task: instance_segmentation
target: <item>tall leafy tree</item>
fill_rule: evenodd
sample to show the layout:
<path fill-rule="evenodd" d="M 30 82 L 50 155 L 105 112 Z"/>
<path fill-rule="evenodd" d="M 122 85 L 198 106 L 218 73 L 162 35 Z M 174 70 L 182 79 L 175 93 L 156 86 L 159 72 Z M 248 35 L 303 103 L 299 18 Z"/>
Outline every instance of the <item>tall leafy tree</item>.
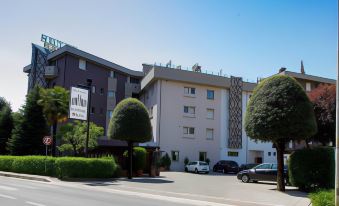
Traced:
<path fill-rule="evenodd" d="M 53 144 L 52 149 L 52 153 L 55 157 L 56 147 L 56 139 L 57 123 L 63 122 L 67 120 L 69 104 L 69 91 L 62 87 L 57 86 L 53 88 L 43 89 L 41 89 L 41 97 L 39 101 L 38 102 L 43 108 L 43 112 L 46 118 L 48 123 L 52 128 Z"/>
<path fill-rule="evenodd" d="M 251 98 L 247 106 L 245 121 L 245 129 L 248 136 L 256 140 L 260 140 L 266 142 L 270 141 L 274 143 L 276 147 L 277 153 L 278 172 L 277 177 L 277 189 L 280 191 L 285 191 L 284 176 L 284 158 L 285 144 L 291 140 L 301 140 L 310 137 L 316 133 L 317 129 L 315 117 L 312 105 L 300 84 L 294 79 L 290 77 L 281 75 L 277 75 L 266 79 L 259 83 L 255 89 Z"/>
<path fill-rule="evenodd" d="M 7 142 L 11 135 L 13 127 L 14 127 L 13 122 L 12 112 L 10 104 L 2 97 L 0 97 L 0 154 L 7 154 L 8 152 L 6 149 Z"/>
<path fill-rule="evenodd" d="M 320 142 L 324 145 L 328 144 L 330 141 L 335 143 L 335 130 L 336 124 L 335 126 L 336 118 L 336 85 L 331 85 L 321 84 L 309 93 L 308 94 L 310 100 L 313 104 L 315 114 L 318 127 L 318 132 L 311 138 L 314 140 Z"/>
<path fill-rule="evenodd" d="M 109 125 L 108 136 L 111 138 L 120 140 L 127 141 L 128 145 L 128 153 L 129 167 L 128 178 L 131 179 L 132 177 L 132 157 L 133 143 L 138 142 L 146 142 L 152 140 L 152 134 L 151 125 L 148 112 L 146 108 L 143 103 L 136 99 L 132 98 L 127 98 L 119 103 L 115 108 Z"/>
<path fill-rule="evenodd" d="M 42 110 L 42 106 L 37 103 L 40 98 L 40 87 L 36 87 L 30 91 L 26 98 L 26 102 L 23 107 L 22 116 L 20 112 L 14 115 L 15 125 L 12 135 L 8 143 L 8 149 L 12 155 L 36 155 L 44 153 L 44 146 L 42 141 L 43 137 L 48 134 L 48 127 Z"/>
<path fill-rule="evenodd" d="M 78 156 L 80 154 L 84 152 L 84 150 L 86 143 L 87 122 L 75 121 L 73 122 L 75 123 L 68 123 L 60 127 L 59 132 L 58 130 L 57 136 L 62 142 L 61 146 L 57 147 L 61 152 L 65 152 L 72 151 L 74 156 Z M 88 148 L 91 149 L 95 148 L 98 144 L 97 143 L 98 136 L 99 137 L 104 135 L 104 128 L 98 126 L 92 122 L 90 123 L 89 134 L 89 139 Z"/>

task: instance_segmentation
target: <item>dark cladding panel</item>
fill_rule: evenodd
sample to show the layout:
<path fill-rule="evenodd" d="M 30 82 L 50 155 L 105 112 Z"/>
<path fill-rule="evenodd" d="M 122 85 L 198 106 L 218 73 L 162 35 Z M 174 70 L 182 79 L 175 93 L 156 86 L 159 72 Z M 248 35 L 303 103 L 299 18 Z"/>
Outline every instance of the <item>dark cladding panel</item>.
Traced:
<path fill-rule="evenodd" d="M 231 82 L 229 98 L 229 131 L 228 148 L 237 149 L 241 149 L 242 147 L 242 86 L 243 88 L 242 78 L 238 77 L 235 77 L 231 76 Z"/>
<path fill-rule="evenodd" d="M 32 44 L 32 53 L 31 66 L 31 70 L 28 76 L 29 76 L 28 85 L 28 91 L 37 85 L 45 88 L 47 87 L 47 83 L 44 76 L 45 72 L 45 67 L 48 63 L 47 60 L 47 56 L 49 52 L 46 49 L 36 45 Z"/>
<path fill-rule="evenodd" d="M 116 100 L 116 104 L 118 104 L 121 100 L 125 99 L 125 84 L 127 81 L 127 76 L 123 75 L 119 73 L 116 73 L 117 83 Z"/>

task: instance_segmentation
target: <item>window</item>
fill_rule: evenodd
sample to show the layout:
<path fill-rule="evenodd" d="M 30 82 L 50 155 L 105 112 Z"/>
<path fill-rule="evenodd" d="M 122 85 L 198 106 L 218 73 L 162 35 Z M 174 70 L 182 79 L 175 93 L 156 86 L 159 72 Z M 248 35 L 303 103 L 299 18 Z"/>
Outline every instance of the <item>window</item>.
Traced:
<path fill-rule="evenodd" d="M 86 70 L 86 61 L 82 59 L 79 59 L 79 69 L 84 70 Z"/>
<path fill-rule="evenodd" d="M 94 86 L 92 86 L 92 92 L 94 95 L 96 91 L 96 87 Z"/>
<path fill-rule="evenodd" d="M 104 93 L 104 88 L 101 88 L 100 91 L 100 95 L 103 95 Z"/>
<path fill-rule="evenodd" d="M 195 117 L 195 107 L 191 106 L 184 106 L 184 116 L 191 117 Z"/>
<path fill-rule="evenodd" d="M 259 165 L 253 168 L 258 169 L 271 169 L 271 164 L 262 164 L 260 165 Z"/>
<path fill-rule="evenodd" d="M 214 119 L 214 109 L 207 109 L 207 119 Z"/>
<path fill-rule="evenodd" d="M 195 91 L 196 93 L 195 88 L 188 87 L 184 87 L 184 94 L 187 96 L 195 96 Z"/>
<path fill-rule="evenodd" d="M 238 155 L 238 152 L 233 151 L 229 151 L 228 154 L 228 156 L 237 157 L 238 157 L 239 153 Z"/>
<path fill-rule="evenodd" d="M 207 152 L 199 152 L 199 161 L 206 161 L 207 157 Z"/>
<path fill-rule="evenodd" d="M 116 75 L 115 71 L 110 71 L 110 73 L 109 77 L 114 78 L 116 78 Z"/>
<path fill-rule="evenodd" d="M 273 156 L 276 156 L 276 152 L 273 152 Z"/>
<path fill-rule="evenodd" d="M 271 156 L 271 152 L 268 152 L 268 156 Z"/>
<path fill-rule="evenodd" d="M 306 92 L 310 92 L 311 90 L 311 83 L 310 82 L 306 82 Z"/>
<path fill-rule="evenodd" d="M 111 118 L 113 114 L 113 110 L 108 110 L 107 113 L 109 119 L 111 119 Z"/>
<path fill-rule="evenodd" d="M 207 90 L 207 99 L 213 100 L 214 98 L 214 91 L 212 90 Z"/>
<path fill-rule="evenodd" d="M 94 114 L 95 112 L 95 107 L 92 107 L 91 109 L 91 113 Z"/>
<path fill-rule="evenodd" d="M 213 140 L 214 136 L 214 130 L 210 128 L 207 128 L 206 131 L 206 139 L 211 140 Z"/>
<path fill-rule="evenodd" d="M 130 83 L 139 84 L 139 79 L 131 77 L 130 78 Z"/>
<path fill-rule="evenodd" d="M 191 127 L 183 127 L 183 133 L 186 135 L 194 135 L 194 132 L 195 128 Z"/>
<path fill-rule="evenodd" d="M 179 151 L 172 151 L 171 153 L 172 161 L 179 161 Z"/>
<path fill-rule="evenodd" d="M 114 98 L 115 96 L 115 91 L 109 90 L 108 93 L 108 97 L 110 98 Z"/>

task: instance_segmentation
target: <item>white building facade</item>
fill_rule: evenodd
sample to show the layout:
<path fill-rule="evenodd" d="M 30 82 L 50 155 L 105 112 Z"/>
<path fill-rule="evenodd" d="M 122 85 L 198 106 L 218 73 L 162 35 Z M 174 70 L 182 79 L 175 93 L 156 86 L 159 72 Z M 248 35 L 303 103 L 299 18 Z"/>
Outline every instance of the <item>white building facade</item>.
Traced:
<path fill-rule="evenodd" d="M 235 160 L 238 164 L 267 162 L 272 163 L 276 162 L 276 150 L 272 147 L 272 143 L 267 143 L 255 142 L 247 136 L 243 126 L 247 103 L 256 84 L 245 82 L 240 78 L 230 78 L 214 75 L 210 75 L 202 73 L 149 65 L 143 64 L 145 75 L 141 83 L 141 93 L 140 98 L 149 110 L 153 133 L 153 140 L 141 145 L 148 146 L 158 146 L 163 153 L 167 153 L 170 157 L 172 161 L 171 170 L 183 171 L 185 158 L 193 161 L 209 159 L 211 167 L 220 160 Z"/>

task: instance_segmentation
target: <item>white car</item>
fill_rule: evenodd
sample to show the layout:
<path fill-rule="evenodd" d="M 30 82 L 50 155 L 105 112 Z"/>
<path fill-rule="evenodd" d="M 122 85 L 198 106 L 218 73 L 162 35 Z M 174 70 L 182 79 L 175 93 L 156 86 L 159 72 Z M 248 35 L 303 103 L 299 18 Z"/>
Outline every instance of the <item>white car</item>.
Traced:
<path fill-rule="evenodd" d="M 204 173 L 208 174 L 209 172 L 209 166 L 206 162 L 200 161 L 195 161 L 193 162 L 189 162 L 185 167 L 185 172 L 191 172 L 200 173 Z"/>

